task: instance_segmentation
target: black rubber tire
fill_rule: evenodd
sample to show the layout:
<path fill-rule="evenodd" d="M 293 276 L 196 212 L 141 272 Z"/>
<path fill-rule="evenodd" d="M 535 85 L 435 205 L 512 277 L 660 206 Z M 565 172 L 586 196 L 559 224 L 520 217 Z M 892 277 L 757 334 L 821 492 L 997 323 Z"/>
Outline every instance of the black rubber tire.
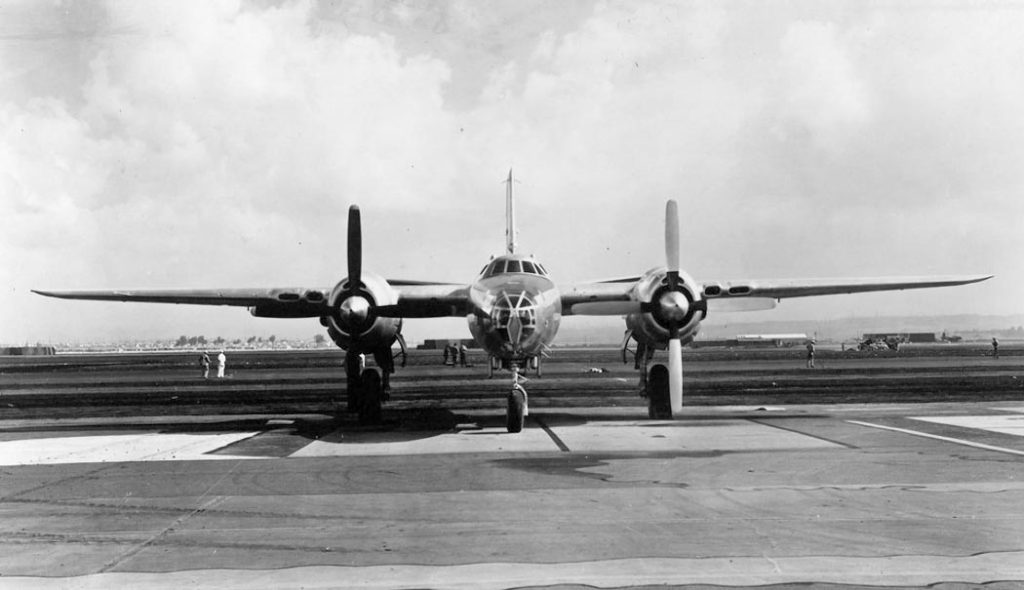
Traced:
<path fill-rule="evenodd" d="M 359 410 L 360 403 L 359 400 L 361 393 L 361 377 L 359 371 L 359 360 L 358 355 L 350 352 L 346 354 L 345 367 L 347 377 L 346 382 L 346 407 L 349 412 L 355 412 Z"/>
<path fill-rule="evenodd" d="M 365 425 L 372 425 L 381 423 L 382 417 L 383 389 L 379 373 L 374 369 L 365 369 L 360 377 L 359 398 L 357 402 L 359 423 Z"/>
<path fill-rule="evenodd" d="M 525 396 L 520 391 L 513 391 L 508 395 L 507 418 L 507 431 L 510 433 L 518 433 L 522 431 L 524 422 L 525 402 Z"/>
<path fill-rule="evenodd" d="M 651 419 L 663 420 L 672 418 L 672 413 L 669 386 L 669 375 L 668 368 L 662 364 L 656 364 L 651 367 L 648 377 L 647 383 L 648 405 L 648 414 Z"/>

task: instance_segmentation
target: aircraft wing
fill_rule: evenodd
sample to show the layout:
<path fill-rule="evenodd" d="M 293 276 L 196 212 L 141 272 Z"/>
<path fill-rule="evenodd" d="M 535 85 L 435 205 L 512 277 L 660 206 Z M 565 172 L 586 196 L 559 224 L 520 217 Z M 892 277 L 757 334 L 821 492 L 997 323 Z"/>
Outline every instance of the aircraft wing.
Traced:
<path fill-rule="evenodd" d="M 292 318 L 319 317 L 330 313 L 328 298 L 332 288 L 232 288 L 228 289 L 164 289 L 61 291 L 32 290 L 40 295 L 65 299 L 200 305 L 217 305 L 247 307 L 254 316 Z M 375 307 L 375 313 L 387 317 L 444 317 L 465 315 L 468 307 L 468 286 L 417 281 L 396 280 L 389 282 L 398 294 L 397 304 Z"/>
<path fill-rule="evenodd" d="M 634 277 L 630 279 L 571 284 L 563 287 L 561 295 L 563 315 L 604 315 L 613 316 L 624 315 L 638 311 L 638 303 L 631 299 L 630 293 L 639 277 Z"/>
<path fill-rule="evenodd" d="M 469 286 L 465 285 L 408 281 L 388 281 L 398 294 L 398 300 L 396 304 L 375 306 L 374 314 L 384 317 L 417 318 L 446 317 L 463 317 L 470 312 Z"/>
<path fill-rule="evenodd" d="M 304 293 L 311 290 L 301 289 L 234 289 L 160 289 L 120 290 L 90 290 L 56 291 L 33 290 L 33 292 L 43 296 L 67 299 L 111 301 L 211 305 L 248 306 L 291 300 L 291 295 Z M 313 290 L 324 297 L 329 290 Z"/>
<path fill-rule="evenodd" d="M 269 317 L 318 317 L 328 312 L 326 302 L 331 289 L 311 288 L 230 288 L 226 289 L 163 289 L 64 291 L 32 290 L 40 295 L 65 299 L 200 305 L 217 305 L 246 307 L 251 309 L 254 315 Z"/>
<path fill-rule="evenodd" d="M 754 311 L 774 308 L 775 300 L 786 298 L 954 286 L 975 283 L 990 279 L 992 275 L 893 277 L 877 278 L 803 279 L 709 281 L 701 283 L 709 308 L 714 311 Z M 596 282 L 575 284 L 564 289 L 562 296 L 562 315 L 623 315 L 639 312 L 639 304 L 631 299 L 630 292 L 639 277 L 626 277 Z"/>
<path fill-rule="evenodd" d="M 827 295 L 942 287 L 963 285 L 980 282 L 992 278 L 993 275 L 966 275 L 964 276 L 935 276 L 867 278 L 809 279 L 754 280 L 710 281 L 702 283 L 705 296 L 709 301 L 739 297 L 774 299 Z"/>

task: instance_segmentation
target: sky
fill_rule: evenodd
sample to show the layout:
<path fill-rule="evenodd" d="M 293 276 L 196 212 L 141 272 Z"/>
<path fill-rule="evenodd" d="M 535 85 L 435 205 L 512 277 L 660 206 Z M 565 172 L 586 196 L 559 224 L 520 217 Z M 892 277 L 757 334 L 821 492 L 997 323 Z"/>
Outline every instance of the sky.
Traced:
<path fill-rule="evenodd" d="M 698 280 L 995 273 L 991 282 L 959 288 L 783 301 L 775 311 L 750 313 L 750 321 L 862 316 L 1024 313 L 1024 4 L 1005 2 L 785 2 L 419 1 L 28 1 L 0 3 L 0 342 L 8 344 L 169 337 L 181 335 L 310 337 L 323 331 L 316 320 L 257 319 L 238 308 L 62 301 L 32 295 L 30 289 L 332 286 L 344 277 L 346 210 L 353 203 L 362 208 L 365 267 L 386 277 L 470 283 L 489 257 L 504 250 L 504 177 L 514 168 L 520 249 L 536 255 L 560 282 L 633 275 L 663 263 L 664 203 L 670 197 L 680 202 L 682 266 Z M 461 319 L 406 321 L 407 338 L 469 336 Z"/>

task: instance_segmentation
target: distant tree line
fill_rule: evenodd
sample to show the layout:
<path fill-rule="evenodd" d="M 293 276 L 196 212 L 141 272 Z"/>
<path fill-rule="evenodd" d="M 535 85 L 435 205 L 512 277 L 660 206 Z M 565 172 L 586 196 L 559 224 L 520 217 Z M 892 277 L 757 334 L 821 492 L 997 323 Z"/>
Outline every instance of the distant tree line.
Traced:
<path fill-rule="evenodd" d="M 173 346 L 178 347 L 184 347 L 189 346 L 193 347 L 200 346 L 205 346 L 211 344 L 218 346 L 224 345 L 228 340 L 218 335 L 211 343 L 204 335 L 192 336 L 180 335 Z M 245 344 L 252 345 L 264 343 L 264 337 L 252 336 L 245 340 Z M 272 345 L 278 340 L 275 335 L 271 335 L 265 340 Z M 230 342 L 235 345 L 241 345 L 244 341 L 240 338 L 236 338 Z"/>

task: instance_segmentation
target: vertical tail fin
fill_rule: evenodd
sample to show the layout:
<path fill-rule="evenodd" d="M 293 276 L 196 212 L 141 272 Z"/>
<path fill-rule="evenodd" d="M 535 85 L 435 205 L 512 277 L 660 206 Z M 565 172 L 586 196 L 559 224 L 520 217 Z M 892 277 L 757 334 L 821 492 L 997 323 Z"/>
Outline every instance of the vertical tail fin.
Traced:
<path fill-rule="evenodd" d="M 505 181 L 507 186 L 506 201 L 506 232 L 507 254 L 515 254 L 517 243 L 516 239 L 515 218 L 514 212 L 513 191 L 512 186 L 513 182 L 512 169 L 510 168 L 507 180 Z"/>

